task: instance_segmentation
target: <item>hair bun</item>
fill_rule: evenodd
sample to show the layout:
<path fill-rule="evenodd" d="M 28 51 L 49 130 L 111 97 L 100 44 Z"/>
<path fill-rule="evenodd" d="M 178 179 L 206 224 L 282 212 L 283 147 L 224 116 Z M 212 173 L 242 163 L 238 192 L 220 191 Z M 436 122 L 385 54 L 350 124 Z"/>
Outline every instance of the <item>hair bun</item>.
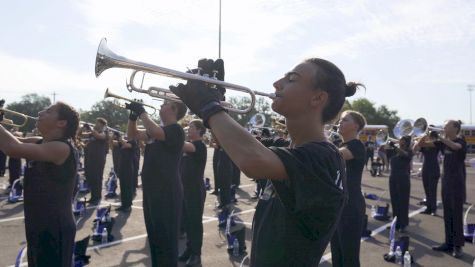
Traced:
<path fill-rule="evenodd" d="M 355 94 L 357 89 L 361 86 L 365 88 L 366 90 L 366 87 L 362 84 L 361 83 L 349 82 L 345 87 L 345 96 L 348 97 L 353 96 Z"/>

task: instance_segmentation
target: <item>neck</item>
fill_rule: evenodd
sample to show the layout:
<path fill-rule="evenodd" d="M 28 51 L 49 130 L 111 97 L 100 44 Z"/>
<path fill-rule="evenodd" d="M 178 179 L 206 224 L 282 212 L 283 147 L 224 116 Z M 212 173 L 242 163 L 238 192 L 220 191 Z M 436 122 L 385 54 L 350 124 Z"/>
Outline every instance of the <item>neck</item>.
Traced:
<path fill-rule="evenodd" d="M 190 137 L 190 141 L 197 141 L 202 139 L 202 137 L 200 136 L 192 136 L 194 137 Z"/>
<path fill-rule="evenodd" d="M 49 133 L 42 134 L 43 140 L 43 142 L 50 142 L 56 140 L 61 139 L 63 138 L 63 134 L 59 131 L 58 130 L 54 130 L 51 132 L 47 132 Z"/>
<path fill-rule="evenodd" d="M 164 118 L 162 119 L 164 126 L 167 126 L 173 124 L 177 122 L 177 120 L 172 118 Z"/>
<path fill-rule="evenodd" d="M 319 141 L 317 142 L 325 141 L 326 139 L 323 132 L 323 126 L 320 120 L 315 118 L 316 116 L 309 116 L 301 116 L 294 118 L 287 119 L 286 122 L 287 128 L 292 141 L 292 147 L 299 146 L 306 143 L 314 141 Z"/>
<path fill-rule="evenodd" d="M 354 133 L 353 132 L 343 135 L 342 133 L 342 138 L 344 143 L 348 142 L 354 139 L 356 139 L 357 135 L 357 133 Z"/>

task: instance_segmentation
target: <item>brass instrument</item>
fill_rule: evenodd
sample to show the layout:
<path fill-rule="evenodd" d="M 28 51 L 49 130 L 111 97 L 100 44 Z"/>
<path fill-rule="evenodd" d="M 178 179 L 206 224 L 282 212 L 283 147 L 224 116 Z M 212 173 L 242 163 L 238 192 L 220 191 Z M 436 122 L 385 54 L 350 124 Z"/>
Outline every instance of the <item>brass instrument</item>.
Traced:
<path fill-rule="evenodd" d="M 426 119 L 421 117 L 417 119 L 414 123 L 414 127 L 413 134 L 417 139 L 421 138 L 427 135 L 431 135 L 438 136 L 439 132 L 444 132 L 444 128 L 439 128 L 428 124 Z"/>
<path fill-rule="evenodd" d="M 414 125 L 415 125 L 414 121 L 409 119 L 405 119 L 398 121 L 393 130 L 393 133 L 396 138 L 396 139 L 389 137 L 389 134 L 381 130 L 376 134 L 375 143 L 379 146 L 388 144 L 390 142 L 398 143 L 400 138 L 404 136 L 409 136 L 413 135 L 415 129 Z"/>
<path fill-rule="evenodd" d="M 107 88 L 104 95 L 104 98 L 108 98 L 111 97 L 120 100 L 122 100 L 133 103 L 139 103 L 143 105 L 145 107 L 147 107 L 153 110 L 153 112 L 146 112 L 150 114 L 155 114 L 156 110 L 157 109 L 153 106 L 146 104 L 145 104 L 140 101 L 132 100 L 125 97 L 120 96 L 116 94 L 110 92 L 108 88 Z M 124 108 L 125 108 L 125 103 L 111 102 L 118 106 Z"/>
<path fill-rule="evenodd" d="M 250 94 L 251 102 L 250 106 L 245 109 L 241 109 L 230 107 L 229 103 L 223 107 L 232 112 L 243 114 L 250 112 L 253 108 L 255 104 L 255 94 L 272 98 L 275 98 L 275 94 L 270 94 L 254 91 L 246 87 L 222 81 L 208 77 L 195 74 L 177 71 L 150 64 L 132 60 L 118 55 L 111 51 L 107 46 L 107 41 L 104 37 L 100 43 L 98 48 L 95 65 L 95 74 L 97 78 L 104 70 L 115 67 L 135 70 L 131 76 L 127 86 L 129 91 L 135 91 L 148 94 L 153 97 L 171 100 L 172 101 L 182 101 L 168 89 L 156 87 L 151 87 L 147 89 L 138 88 L 134 86 L 134 82 L 135 74 L 139 71 L 185 80 L 193 80 L 205 82 L 214 86 L 221 86 L 225 88 Z"/>
<path fill-rule="evenodd" d="M 3 118 L 2 122 L 1 120 L 0 122 L 1 124 L 10 126 L 14 127 L 18 127 L 20 128 L 25 126 L 28 122 L 28 120 L 38 120 L 38 118 L 37 117 L 33 117 L 22 113 L 10 110 L 4 108 L 0 108 L 0 113 L 4 113 L 4 115 L 11 114 L 9 115 L 21 117 L 23 119 L 22 123 L 18 124 L 13 123 L 13 120 L 11 119 Z"/>
<path fill-rule="evenodd" d="M 328 140 L 329 141 L 333 143 L 338 140 L 343 140 L 341 135 L 338 132 L 338 125 L 330 124 L 325 124 L 324 127 L 324 134 L 325 136 Z"/>
<path fill-rule="evenodd" d="M 272 117 L 271 126 L 273 129 L 281 133 L 285 133 L 287 132 L 287 128 L 285 123 L 285 119 L 283 116 L 282 118 Z"/>

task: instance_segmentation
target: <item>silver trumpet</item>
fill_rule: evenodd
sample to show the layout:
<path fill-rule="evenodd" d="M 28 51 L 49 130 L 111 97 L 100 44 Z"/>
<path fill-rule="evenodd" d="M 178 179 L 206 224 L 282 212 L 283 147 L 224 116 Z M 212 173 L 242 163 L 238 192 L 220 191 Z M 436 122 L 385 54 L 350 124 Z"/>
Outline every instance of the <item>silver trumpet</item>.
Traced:
<path fill-rule="evenodd" d="M 148 94 L 153 97 L 180 102 L 182 101 L 168 89 L 157 87 L 151 87 L 147 89 L 144 89 L 134 86 L 134 81 L 135 75 L 138 71 L 186 80 L 192 80 L 201 81 L 216 86 L 221 86 L 227 89 L 248 93 L 250 95 L 251 101 L 250 106 L 245 109 L 240 109 L 232 107 L 229 103 L 222 103 L 223 107 L 232 112 L 243 114 L 250 112 L 253 108 L 255 104 L 255 95 L 268 96 L 266 97 L 274 98 L 276 94 L 270 94 L 254 91 L 246 87 L 195 74 L 178 71 L 150 64 L 132 60 L 116 54 L 107 47 L 107 41 L 104 37 L 100 42 L 96 56 L 95 69 L 95 74 L 97 78 L 104 70 L 111 68 L 123 68 L 136 70 L 132 74 L 129 82 L 127 86 L 129 91 L 135 91 Z"/>

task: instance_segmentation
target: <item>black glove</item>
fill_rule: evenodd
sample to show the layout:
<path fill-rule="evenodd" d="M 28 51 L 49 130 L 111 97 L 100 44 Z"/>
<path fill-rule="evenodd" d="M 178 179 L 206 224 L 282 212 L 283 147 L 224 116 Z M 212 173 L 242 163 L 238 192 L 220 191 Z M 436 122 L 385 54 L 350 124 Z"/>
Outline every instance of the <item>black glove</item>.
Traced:
<path fill-rule="evenodd" d="M 389 140 L 389 145 L 391 148 L 395 148 L 396 146 L 394 142 L 390 141 Z"/>
<path fill-rule="evenodd" d="M 224 81 L 225 72 L 224 69 L 224 62 L 222 59 L 218 59 L 214 61 L 210 59 L 203 58 L 198 61 L 198 66 L 201 70 L 201 75 L 207 75 L 212 78 L 216 77 L 217 80 Z M 224 101 L 224 95 L 226 91 L 226 89 L 225 88 L 221 86 L 217 86 L 218 91 L 220 92 L 222 96 L 219 101 Z"/>
<path fill-rule="evenodd" d="M 137 120 L 139 116 L 138 114 L 131 110 L 129 116 L 129 120 L 133 121 L 137 121 Z"/>
<path fill-rule="evenodd" d="M 199 81 L 189 80 L 186 85 L 180 83 L 176 86 L 169 86 L 170 90 L 183 101 L 188 108 L 195 114 L 199 116 L 203 121 L 205 127 L 209 128 L 208 119 L 214 114 L 221 111 L 225 110 L 220 104 L 220 100 L 222 96 L 217 89 L 208 88 L 204 82 Z"/>
<path fill-rule="evenodd" d="M 143 113 L 145 113 L 145 110 L 143 105 L 137 102 L 130 102 L 132 103 L 127 103 L 125 104 L 125 108 L 130 110 L 132 112 L 130 113 L 135 113 L 137 116 L 138 117 Z"/>

